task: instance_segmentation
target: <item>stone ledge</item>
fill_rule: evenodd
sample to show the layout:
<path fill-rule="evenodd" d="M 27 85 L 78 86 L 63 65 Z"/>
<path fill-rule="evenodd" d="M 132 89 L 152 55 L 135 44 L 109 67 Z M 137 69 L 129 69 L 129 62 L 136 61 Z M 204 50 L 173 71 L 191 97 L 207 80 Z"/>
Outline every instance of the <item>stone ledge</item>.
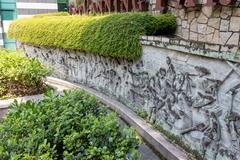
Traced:
<path fill-rule="evenodd" d="M 79 84 L 75 84 L 59 79 L 51 77 L 47 78 L 48 83 L 52 84 L 57 85 L 65 86 L 66 88 L 71 89 L 76 88 L 81 89 L 95 96 L 101 101 L 105 104 L 109 106 L 112 110 L 116 111 L 121 117 L 124 120 L 134 128 L 135 128 L 139 135 L 145 139 L 151 146 L 155 150 L 165 157 L 166 159 L 171 160 L 186 160 L 190 159 L 184 151 L 177 146 L 171 143 L 159 132 L 154 129 L 135 113 L 127 107 L 121 103 L 103 94 L 85 86 Z"/>
<path fill-rule="evenodd" d="M 41 100 L 43 96 L 42 94 L 38 94 L 40 95 L 27 96 L 16 98 L 9 99 L 5 100 L 0 100 L 0 109 L 7 109 L 9 106 L 10 105 L 15 101 L 20 102 L 25 102 L 29 100 Z"/>
<path fill-rule="evenodd" d="M 43 94 L 37 94 L 39 95 L 26 96 L 22 97 L 12 98 L 4 100 L 0 100 L 0 110 L 3 109 L 8 109 L 9 106 L 15 101 L 19 102 L 17 103 L 24 102 L 31 100 L 38 101 L 42 99 L 43 98 Z M 47 85 L 52 87 L 55 88 L 58 93 L 64 92 L 62 91 L 68 88 L 62 87 L 59 85 L 53 85 L 47 82 L 46 83 Z"/>
<path fill-rule="evenodd" d="M 202 56 L 219 59 L 227 60 L 240 63 L 240 46 L 228 45 L 221 45 L 217 44 L 194 41 L 192 41 L 186 40 L 178 37 L 152 36 L 142 36 L 141 39 L 141 44 L 144 45 L 152 46 L 157 47 L 178 51 L 190 54 Z"/>
<path fill-rule="evenodd" d="M 35 101 L 39 101 L 43 98 L 43 94 L 39 94 L 37 95 L 28 96 L 13 98 L 4 100 L 0 100 L 0 119 L 3 118 L 3 117 L 8 111 L 10 105 L 15 101 L 19 102 L 17 103 L 24 102 L 31 100 Z M 53 85 L 46 82 L 46 84 L 56 89 L 57 92 L 59 93 L 63 92 L 64 89 L 67 89 L 60 86 Z"/>
<path fill-rule="evenodd" d="M 41 94 L 38 95 L 28 96 L 16 98 L 4 100 L 0 100 L 0 121 L 8 111 L 10 105 L 16 100 L 18 102 L 25 102 L 29 100 L 33 100 L 38 101 L 42 99 L 43 95 Z"/>

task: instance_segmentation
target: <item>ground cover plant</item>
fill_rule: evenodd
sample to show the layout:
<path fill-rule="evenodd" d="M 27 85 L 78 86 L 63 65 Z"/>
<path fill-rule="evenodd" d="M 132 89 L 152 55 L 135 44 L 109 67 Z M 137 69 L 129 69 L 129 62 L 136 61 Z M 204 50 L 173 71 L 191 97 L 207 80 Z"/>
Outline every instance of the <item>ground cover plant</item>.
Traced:
<path fill-rule="evenodd" d="M 0 50 L 0 99 L 16 96 L 32 95 L 36 94 L 43 93 L 46 88 L 46 87 L 43 82 L 43 78 L 49 74 L 49 70 L 45 67 L 38 61 L 36 59 L 24 57 L 21 53 L 12 51 L 4 50 Z"/>
<path fill-rule="evenodd" d="M 86 16 L 41 16 L 32 18 L 18 19 L 11 24 L 9 30 L 9 38 L 15 38 L 21 42 L 36 45 L 67 49 L 71 49 L 98 54 L 111 57 L 133 59 L 141 56 L 142 48 L 140 41 L 141 34 L 143 35 L 173 34 L 176 28 L 176 18 L 172 15 L 168 13 L 167 14 L 153 15 L 145 13 L 115 13 L 115 14 L 91 16 L 92 15 Z"/>
<path fill-rule="evenodd" d="M 29 101 L 25 103 L 19 103 L 15 102 L 11 107 L 11 109 L 0 125 L 0 156 L 2 160 L 7 160 L 11 159 L 18 160 L 22 159 L 27 160 L 96 160 L 124 160 L 139 159 L 138 150 L 139 141 L 131 128 L 121 125 L 118 120 L 115 113 L 111 112 L 94 97 L 91 96 L 82 91 L 75 90 L 65 92 L 63 95 L 56 95 L 53 91 L 47 92 L 44 99 L 39 102 L 35 102 Z"/>

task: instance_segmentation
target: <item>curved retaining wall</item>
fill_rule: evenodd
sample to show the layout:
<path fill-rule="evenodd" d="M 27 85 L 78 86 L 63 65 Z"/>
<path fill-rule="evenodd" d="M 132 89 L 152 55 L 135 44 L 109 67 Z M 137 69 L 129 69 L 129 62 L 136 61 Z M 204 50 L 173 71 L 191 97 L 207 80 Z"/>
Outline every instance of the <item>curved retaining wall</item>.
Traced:
<path fill-rule="evenodd" d="M 143 46 L 143 54 L 141 59 L 132 61 L 121 59 L 115 59 L 73 51 L 40 47 L 23 44 L 21 45 L 27 56 L 36 57 L 45 64 L 51 66 L 54 70 L 54 76 L 63 79 L 88 86 L 115 98 L 135 111 L 144 115 L 145 114 L 148 120 L 161 126 L 166 130 L 174 134 L 182 137 L 187 144 L 201 153 L 208 159 L 214 160 L 231 159 L 240 159 L 240 154 L 239 150 L 240 146 L 240 79 L 240 69 L 237 63 L 192 55 L 166 49 L 148 46 Z"/>

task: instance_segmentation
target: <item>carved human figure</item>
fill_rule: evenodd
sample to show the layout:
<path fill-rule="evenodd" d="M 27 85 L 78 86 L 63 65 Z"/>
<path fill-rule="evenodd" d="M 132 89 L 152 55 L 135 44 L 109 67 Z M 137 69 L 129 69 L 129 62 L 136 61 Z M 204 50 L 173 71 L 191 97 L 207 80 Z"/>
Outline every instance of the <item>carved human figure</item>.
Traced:
<path fill-rule="evenodd" d="M 157 79 L 157 89 L 158 87 L 157 91 L 156 89 L 157 97 L 159 97 L 154 99 L 159 101 L 154 101 L 158 104 L 156 112 L 159 112 L 163 107 L 163 111 L 159 113 L 156 113 L 157 115 L 160 114 L 159 117 L 160 117 L 172 126 L 175 121 L 175 119 L 179 119 L 179 116 L 173 107 L 176 102 L 176 96 L 174 92 L 173 82 L 174 82 L 175 77 L 175 73 L 174 66 L 172 66 L 171 61 L 168 57 L 167 59 L 168 69 L 167 71 L 165 68 L 160 68 L 158 72 L 156 73 Z M 168 117 L 164 116 L 165 114 L 169 115 Z M 162 117 L 160 116 L 163 115 Z"/>
<path fill-rule="evenodd" d="M 236 132 L 237 136 L 236 143 L 236 145 L 235 145 L 239 152 L 240 150 L 240 116 L 238 115 L 235 120 L 234 123 L 234 128 Z"/>
<path fill-rule="evenodd" d="M 147 107 L 149 107 L 148 120 L 153 123 L 155 123 L 157 119 L 158 113 L 161 109 L 165 106 L 166 102 L 162 100 L 157 97 L 153 98 L 153 105 L 149 106 Z"/>
<path fill-rule="evenodd" d="M 196 66 L 195 69 L 198 73 L 198 75 L 196 77 L 195 81 L 197 85 L 197 91 L 195 96 L 194 94 L 193 101 L 193 107 L 196 108 L 200 108 L 208 105 L 213 103 L 216 99 L 217 98 L 213 95 L 216 93 L 212 92 L 208 92 L 209 88 L 209 80 L 206 76 L 210 74 L 209 70 L 204 67 L 202 67 Z"/>
<path fill-rule="evenodd" d="M 78 67 L 78 72 L 81 74 L 79 76 L 81 80 L 80 79 L 81 83 L 85 83 L 86 81 L 85 76 L 86 78 L 85 74 L 86 76 L 86 64 L 85 66 L 86 57 L 85 56 L 81 56 L 80 58 L 79 56 L 79 61 L 80 63 Z"/>
<path fill-rule="evenodd" d="M 175 69 L 170 58 L 171 57 L 166 57 L 166 63 L 168 67 L 167 66 L 166 74 L 166 78 L 169 82 L 171 88 L 172 87 L 176 77 L 176 74 Z"/>
<path fill-rule="evenodd" d="M 136 70 L 136 72 L 132 72 L 131 74 L 132 78 L 131 88 L 130 90 L 133 101 L 144 106 L 146 101 L 145 100 L 145 96 L 148 91 L 147 86 L 148 88 L 149 80 L 149 76 L 148 72 L 143 71 L 139 70 Z"/>
<path fill-rule="evenodd" d="M 240 151 L 240 114 L 236 112 L 231 112 L 231 113 L 226 116 L 228 117 L 225 117 L 225 121 L 227 124 L 229 132 L 231 136 L 232 145 L 232 149 L 235 150 Z"/>
<path fill-rule="evenodd" d="M 177 120 L 176 125 L 175 123 L 176 128 L 180 129 L 189 128 L 187 127 L 192 127 L 192 108 L 191 110 L 192 101 L 191 96 L 187 96 L 184 89 L 184 85 L 186 82 L 185 74 L 181 73 L 179 73 L 176 75 L 176 79 L 173 86 L 174 87 L 174 91 L 176 96 L 176 102 L 175 106 L 177 107 L 177 112 L 180 118 Z M 187 84 L 190 88 L 191 84 L 191 81 Z M 190 80 L 190 77 L 188 77 L 189 79 L 187 80 Z"/>
<path fill-rule="evenodd" d="M 231 96 L 230 105 L 229 111 L 227 113 L 225 117 L 225 121 L 228 127 L 229 132 L 231 136 L 232 146 L 234 150 L 234 148 L 238 148 L 240 147 L 239 144 L 240 126 L 240 115 L 238 113 L 234 112 L 234 109 L 235 107 L 238 108 L 238 106 L 234 106 L 234 101 L 237 94 L 239 93 L 240 89 L 240 83 L 238 83 L 226 92 L 226 94 L 229 94 Z"/>
<path fill-rule="evenodd" d="M 188 72 L 186 72 L 185 75 L 185 83 L 183 89 L 184 92 L 186 96 L 191 97 L 193 93 L 192 89 L 193 89 L 194 86 L 195 88 L 195 84 L 193 83 L 192 76 L 196 76 L 192 74 L 191 74 Z"/>
<path fill-rule="evenodd" d="M 88 77 L 87 75 L 88 80 L 93 80 L 93 79 L 96 75 L 99 68 L 98 67 L 98 63 L 97 56 L 92 56 L 91 61 L 90 59 L 91 65 L 91 70 L 89 72 Z"/>
<path fill-rule="evenodd" d="M 120 80 L 118 74 L 114 69 L 108 69 L 105 74 L 104 77 L 106 80 L 106 82 L 104 87 L 109 89 L 111 93 L 115 94 L 117 88 L 119 83 L 121 82 L 121 78 Z"/>
<path fill-rule="evenodd" d="M 229 114 L 231 114 L 233 110 L 234 106 L 234 101 L 237 94 L 239 93 L 240 89 L 240 83 L 238 83 L 238 84 L 234 86 L 226 92 L 227 94 L 231 95 L 231 103 L 230 101 L 231 105 L 229 110 Z"/>
<path fill-rule="evenodd" d="M 152 105 L 148 106 L 149 110 L 148 118 L 151 122 L 155 122 L 157 116 L 157 112 L 164 106 L 165 106 L 166 93 L 163 87 L 162 88 L 163 84 L 161 84 L 165 78 L 166 76 L 166 70 L 164 68 L 160 68 L 156 73 L 155 76 L 153 76 L 151 77 L 149 82 L 148 89 L 150 94 L 149 96 L 149 100 L 153 100 L 153 101 Z"/>
<path fill-rule="evenodd" d="M 162 108 L 166 103 L 167 94 L 164 86 L 167 85 L 166 76 L 166 69 L 164 68 L 160 68 L 158 72 L 156 74 L 156 78 L 151 77 L 149 85 L 149 90 L 152 91 L 152 96 L 154 96 L 158 102 L 157 106 L 153 105 L 151 106 L 149 106 L 149 112 L 148 119 L 153 122 L 156 120 L 157 112 L 160 110 L 156 108 Z M 157 80 L 157 84 L 156 86 L 156 82 Z"/>
<path fill-rule="evenodd" d="M 218 118 L 214 112 L 211 112 L 209 116 L 209 122 L 207 126 L 202 129 L 203 133 L 203 138 L 201 139 L 201 143 L 203 155 L 205 155 L 208 148 L 209 147 L 211 146 L 211 150 L 212 149 L 214 154 L 213 159 L 216 159 L 216 157 L 218 153 L 219 146 L 219 142 L 221 138 L 221 134 L 220 125 L 218 119 Z M 209 113 L 208 111 L 207 114 Z"/>
<path fill-rule="evenodd" d="M 176 78 L 173 84 L 174 89 L 178 92 L 182 91 L 183 85 L 185 81 L 185 75 L 182 73 L 178 73 L 176 76 Z"/>
<path fill-rule="evenodd" d="M 174 93 L 175 91 L 176 93 L 176 98 L 177 104 L 178 102 L 180 98 L 179 98 L 183 91 L 183 86 L 185 82 L 185 75 L 182 73 L 180 73 L 176 75 L 176 78 L 173 84 Z"/>
<path fill-rule="evenodd" d="M 122 76 L 122 83 L 120 84 L 121 86 L 122 97 L 127 98 L 128 96 L 128 91 L 130 87 L 130 85 L 132 82 L 132 77 L 129 71 L 129 65 L 128 67 L 127 62 L 124 63 L 127 64 L 123 66 L 122 71 L 123 69 Z"/>

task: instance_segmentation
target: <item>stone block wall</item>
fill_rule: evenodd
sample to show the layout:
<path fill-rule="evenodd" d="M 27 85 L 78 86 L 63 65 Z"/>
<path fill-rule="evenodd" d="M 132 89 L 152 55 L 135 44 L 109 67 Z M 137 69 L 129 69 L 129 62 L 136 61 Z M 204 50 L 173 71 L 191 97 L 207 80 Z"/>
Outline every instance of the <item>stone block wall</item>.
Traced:
<path fill-rule="evenodd" d="M 177 38 L 179 37 L 175 37 L 157 36 L 159 37 L 153 36 L 142 36 L 141 39 L 141 43 L 144 45 L 150 46 L 159 47 L 171 50 L 184 52 L 184 53 L 202 56 L 230 61 L 240 63 L 240 48 L 235 46 L 228 46 L 227 48 L 229 49 L 225 50 L 222 49 L 226 47 L 227 46 L 225 46 L 218 44 L 210 43 L 195 41 L 191 41 L 183 39 Z"/>
<path fill-rule="evenodd" d="M 183 9 L 177 10 L 173 10 L 173 12 L 177 17 L 178 25 L 178 29 L 176 35 L 186 39 L 203 42 L 214 43 L 224 45 L 229 45 L 240 46 L 239 36 L 240 37 L 240 7 L 228 7 L 216 6 L 214 7 L 203 7 L 199 10 L 198 8 L 188 11 L 186 11 Z"/>
<path fill-rule="evenodd" d="M 185 54 L 179 51 L 145 45 L 143 47 L 143 54 L 141 58 L 136 60 L 116 59 L 101 56 L 94 54 L 75 51 L 40 47 L 23 44 L 22 47 L 27 56 L 38 58 L 42 63 L 48 65 L 54 69 L 53 76 L 87 86 L 112 97 L 123 103 L 137 113 L 145 114 L 147 119 L 153 123 L 162 127 L 173 134 L 180 136 L 188 146 L 196 150 L 209 160 L 235 160 L 240 159 L 240 90 L 240 68 L 239 63 L 230 62 L 226 60 L 215 59 L 189 54 Z M 161 41 L 167 42 L 167 39 L 162 38 Z"/>
<path fill-rule="evenodd" d="M 203 42 L 218 44 L 222 45 L 221 51 L 225 51 L 228 50 L 228 47 L 235 46 L 240 46 L 240 1 L 238 1 L 232 5 L 225 6 L 221 5 L 205 6 L 203 1 L 196 1 L 196 7 L 192 7 L 188 8 L 184 7 L 179 9 L 176 8 L 176 0 L 168 0 L 168 11 L 174 14 L 177 18 L 177 23 L 178 25 L 176 35 L 187 40 Z M 155 3 L 156 0 L 151 0 L 152 6 L 152 11 L 154 11 Z"/>

